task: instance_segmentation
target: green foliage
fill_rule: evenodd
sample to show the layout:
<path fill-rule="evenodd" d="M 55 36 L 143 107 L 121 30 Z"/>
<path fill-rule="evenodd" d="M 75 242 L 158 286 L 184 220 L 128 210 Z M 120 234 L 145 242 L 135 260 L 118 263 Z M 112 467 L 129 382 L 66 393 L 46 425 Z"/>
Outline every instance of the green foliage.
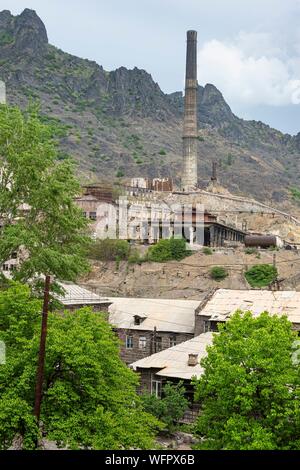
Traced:
<path fill-rule="evenodd" d="M 249 247 L 244 250 L 245 254 L 251 255 L 254 254 L 258 254 L 258 250 L 255 248 L 251 248 Z"/>
<path fill-rule="evenodd" d="M 0 234 L 0 263 L 6 262 L 14 252 L 25 253 L 19 268 L 13 273 L 15 279 L 24 280 L 33 279 L 43 274 L 49 274 L 63 280 L 73 280 L 89 267 L 85 259 L 87 239 L 86 233 L 87 222 L 79 208 L 74 204 L 74 199 L 80 191 L 80 186 L 75 176 L 72 162 L 68 160 L 58 161 L 59 154 L 53 135 L 53 125 L 46 125 L 41 121 L 37 109 L 32 107 L 23 113 L 16 107 L 1 105 L 0 110 L 0 161 L 3 171 L 0 183 L 0 216 L 3 227 Z M 20 212 L 21 205 L 27 206 L 26 211 Z"/>
<path fill-rule="evenodd" d="M 202 250 L 202 253 L 206 255 L 212 255 L 213 253 L 212 249 L 208 247 L 204 247 Z"/>
<path fill-rule="evenodd" d="M 157 244 L 149 248 L 148 253 L 148 257 L 150 261 L 159 262 L 163 262 L 171 260 L 181 260 L 190 255 L 190 251 L 186 249 L 186 241 L 183 239 L 172 238 L 170 239 L 164 239 L 160 240 Z"/>
<path fill-rule="evenodd" d="M 169 431 L 172 431 L 176 422 L 183 417 L 184 414 L 188 407 L 188 401 L 185 396 L 185 390 L 182 381 L 175 385 L 169 382 L 164 385 L 162 398 L 158 398 L 154 395 L 150 394 L 146 394 L 142 395 L 142 403 L 146 411 L 164 423 Z"/>
<path fill-rule="evenodd" d="M 300 449 L 300 404 L 299 400 L 300 382 L 299 366 L 293 365 L 291 358 L 292 348 L 296 335 L 286 317 L 271 316 L 265 312 L 255 319 L 250 312 L 236 312 L 226 324 L 219 327 L 221 333 L 214 335 L 213 345 L 208 348 L 208 356 L 200 361 L 205 373 L 195 382 L 196 390 L 196 399 L 201 403 L 201 411 L 196 424 L 196 432 L 204 439 L 198 447 L 203 449 L 224 450 L 277 450 Z"/>
<path fill-rule="evenodd" d="M 300 190 L 298 188 L 294 187 L 293 187 L 291 188 L 290 189 L 290 190 L 292 197 L 295 202 L 300 202 Z"/>
<path fill-rule="evenodd" d="M 49 315 L 43 403 L 41 413 L 44 433 L 47 439 L 56 441 L 59 445 L 71 448 L 113 449 L 152 448 L 153 444 L 152 437 L 159 424 L 154 417 L 144 412 L 141 401 L 136 392 L 139 377 L 125 365 L 119 357 L 119 341 L 102 315 L 87 308 L 74 312 L 66 312 L 62 315 L 53 313 Z M 20 285 L 14 285 L 11 289 L 0 293 L 0 340 L 6 341 L 7 351 L 7 363 L 0 366 L 0 449 L 7 449 L 16 435 L 21 435 L 24 439 L 23 446 L 28 449 L 34 448 L 34 438 L 37 432 L 32 413 L 34 401 L 34 387 L 36 375 L 36 361 L 39 344 L 40 327 L 39 322 L 41 306 L 40 302 L 33 298 L 28 288 Z"/>
<path fill-rule="evenodd" d="M 3 46 L 11 44 L 15 41 L 14 40 L 13 36 L 6 32 L 1 32 L 0 35 L 0 46 Z"/>
<path fill-rule="evenodd" d="M 210 277 L 215 280 L 218 281 L 225 279 L 228 275 L 228 274 L 227 270 L 223 267 L 219 266 L 214 266 L 216 267 L 211 268 L 210 273 Z"/>
<path fill-rule="evenodd" d="M 130 251 L 130 255 L 128 258 L 128 263 L 131 264 L 141 264 L 144 262 L 148 261 L 148 259 L 147 255 L 143 257 L 143 255 L 142 257 L 137 249 L 131 249 Z"/>
<path fill-rule="evenodd" d="M 234 163 L 235 159 L 235 158 L 230 152 L 227 156 L 226 163 L 229 167 L 230 166 Z"/>
<path fill-rule="evenodd" d="M 205 140 L 203 136 L 199 136 L 197 137 L 198 141 L 202 142 L 206 141 Z"/>
<path fill-rule="evenodd" d="M 124 177 L 125 174 L 123 170 L 121 169 L 119 169 L 116 174 L 116 178 L 117 177 L 119 178 Z"/>
<path fill-rule="evenodd" d="M 124 240 L 105 238 L 107 239 L 98 239 L 93 242 L 90 246 L 89 253 L 89 257 L 96 260 L 103 261 L 115 261 L 128 260 L 130 253 L 130 246 L 128 242 Z"/>
<path fill-rule="evenodd" d="M 162 156 L 166 155 L 166 151 L 163 149 L 162 148 L 159 152 L 159 155 L 163 155 Z"/>
<path fill-rule="evenodd" d="M 260 264 L 252 267 L 245 273 L 245 277 L 249 284 L 253 287 L 266 287 L 271 283 L 277 278 L 278 274 L 277 268 L 272 265 L 266 264 Z"/>

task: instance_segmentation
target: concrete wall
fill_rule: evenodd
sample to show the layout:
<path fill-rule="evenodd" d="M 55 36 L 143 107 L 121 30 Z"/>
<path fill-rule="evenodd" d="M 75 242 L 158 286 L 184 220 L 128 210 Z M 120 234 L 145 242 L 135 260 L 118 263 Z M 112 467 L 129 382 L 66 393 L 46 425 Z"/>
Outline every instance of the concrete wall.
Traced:
<path fill-rule="evenodd" d="M 163 201 L 166 204 L 172 204 L 176 203 L 187 204 L 198 204 L 203 205 L 205 210 L 214 212 L 212 213 L 218 216 L 218 221 L 225 224 L 229 224 L 241 230 L 243 229 L 243 223 L 245 218 L 249 217 L 251 213 L 256 214 L 264 213 L 274 215 L 283 221 L 285 220 L 296 226 L 300 226 L 300 221 L 289 214 L 257 201 L 253 199 L 227 194 L 220 194 L 202 190 L 198 190 L 197 192 L 184 194 L 180 192 L 175 192 L 167 194 L 156 192 L 148 193 L 143 196 L 134 199 L 144 203 L 148 202 L 154 202 L 158 203 Z"/>

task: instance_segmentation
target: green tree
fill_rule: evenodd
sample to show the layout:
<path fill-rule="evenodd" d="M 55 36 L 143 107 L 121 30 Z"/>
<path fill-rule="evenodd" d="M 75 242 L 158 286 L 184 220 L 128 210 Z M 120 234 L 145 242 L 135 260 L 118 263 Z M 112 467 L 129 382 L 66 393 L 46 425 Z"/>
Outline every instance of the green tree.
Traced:
<path fill-rule="evenodd" d="M 89 267 L 85 257 L 88 239 L 86 232 L 87 223 L 80 208 L 76 206 L 74 199 L 80 190 L 80 185 L 74 175 L 74 169 L 70 159 L 60 161 L 55 136 L 55 127 L 43 123 L 39 117 L 37 108 L 33 107 L 22 113 L 19 108 L 2 105 L 0 109 L 0 163 L 1 167 L 0 184 L 0 218 L 2 227 L 0 233 L 0 264 L 12 257 L 13 253 L 18 253 L 20 262 L 18 267 L 13 273 L 14 280 L 29 281 L 38 285 L 44 282 L 44 303 L 43 307 L 36 390 L 36 398 L 34 411 L 37 421 L 39 421 L 44 371 L 49 290 L 52 276 L 57 280 L 74 280 Z"/>
<path fill-rule="evenodd" d="M 142 400 L 145 410 L 156 417 L 167 426 L 168 431 L 172 431 L 176 422 L 183 416 L 188 407 L 188 401 L 185 395 L 185 390 L 182 381 L 175 385 L 170 382 L 168 382 L 164 385 L 162 398 L 159 398 L 152 394 L 147 393 L 142 396 Z"/>
<path fill-rule="evenodd" d="M 46 274 L 53 275 L 58 279 L 73 280 L 88 267 L 85 257 L 87 239 L 85 231 L 87 223 L 80 209 L 74 204 L 74 198 L 80 191 L 80 186 L 74 175 L 73 163 L 69 160 L 59 161 L 57 145 L 53 137 L 53 126 L 43 124 L 38 116 L 38 110 L 34 108 L 24 113 L 17 109 L 2 105 L 0 109 L 0 162 L 2 170 L 0 181 L 0 216 L 2 227 L 0 234 L 0 260 L 1 264 L 11 257 L 14 252 L 19 252 L 21 262 L 19 268 L 13 273 L 14 278 L 24 281 L 40 277 Z"/>
<path fill-rule="evenodd" d="M 161 426 L 155 418 L 143 410 L 141 399 L 135 392 L 139 377 L 125 365 L 119 357 L 119 341 L 101 313 L 94 313 L 87 308 L 72 313 L 68 312 L 62 314 L 50 313 L 49 320 L 43 401 L 41 412 L 42 431 L 47 439 L 56 441 L 59 445 L 74 448 L 110 449 L 153 448 L 153 437 L 157 429 Z M 36 359 L 39 346 L 39 321 L 41 302 L 33 297 L 29 287 L 13 283 L 10 289 L 0 292 L 0 340 L 5 341 L 7 348 L 7 360 L 5 365 L 0 365 L 0 449 L 7 449 L 18 435 L 22 437 L 24 447 L 28 449 L 34 448 L 37 425 L 32 414 L 34 399 L 34 386 L 36 371 Z"/>
<path fill-rule="evenodd" d="M 251 267 L 245 274 L 245 278 L 252 287 L 266 287 L 276 279 L 278 275 L 278 272 L 276 267 L 272 265 L 264 264 L 260 264 Z"/>
<path fill-rule="evenodd" d="M 286 317 L 270 316 L 266 311 L 255 319 L 250 312 L 236 312 L 226 324 L 219 326 L 220 333 L 214 335 L 213 345 L 208 348 L 208 356 L 201 361 L 204 372 L 200 379 L 195 381 L 196 391 L 196 399 L 200 401 L 202 409 L 196 424 L 197 434 L 203 438 L 200 448 L 208 449 L 243 450 L 271 450 L 300 449 L 300 408 L 299 399 L 300 385 L 299 366 L 293 364 L 291 353 L 296 334 L 292 331 L 291 324 Z"/>
<path fill-rule="evenodd" d="M 0 263 L 5 262 L 15 251 L 20 253 L 21 267 L 13 275 L 20 280 L 32 279 L 46 273 L 55 275 L 57 278 L 73 280 L 79 274 L 87 268 L 84 253 L 87 240 L 85 233 L 87 223 L 80 209 L 74 204 L 74 197 L 80 192 L 80 186 L 74 175 L 74 168 L 70 159 L 59 161 L 59 153 L 55 136 L 60 134 L 62 126 L 59 120 L 46 120 L 39 117 L 38 107 L 32 107 L 23 113 L 19 108 L 0 105 L 0 163 L 1 167 L 0 186 L 0 216 L 2 228 L 0 235 Z"/>

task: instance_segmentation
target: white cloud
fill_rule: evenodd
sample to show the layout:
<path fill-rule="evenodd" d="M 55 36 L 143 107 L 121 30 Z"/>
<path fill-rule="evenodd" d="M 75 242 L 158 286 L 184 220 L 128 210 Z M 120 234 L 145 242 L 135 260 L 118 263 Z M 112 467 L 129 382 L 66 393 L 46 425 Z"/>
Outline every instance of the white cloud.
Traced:
<path fill-rule="evenodd" d="M 239 106 L 246 105 L 250 106 L 265 105 L 280 106 L 292 104 L 300 104 L 300 60 L 297 56 L 288 58 L 285 48 L 276 46 L 271 34 L 267 33 L 249 33 L 241 32 L 233 42 L 222 42 L 216 39 L 206 42 L 198 52 L 198 75 L 199 83 L 213 83 L 221 90 L 230 104 Z"/>

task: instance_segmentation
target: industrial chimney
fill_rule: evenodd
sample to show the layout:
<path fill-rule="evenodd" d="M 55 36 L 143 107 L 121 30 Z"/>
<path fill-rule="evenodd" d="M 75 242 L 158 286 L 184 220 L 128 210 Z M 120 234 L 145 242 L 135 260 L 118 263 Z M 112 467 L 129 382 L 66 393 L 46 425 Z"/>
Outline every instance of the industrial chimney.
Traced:
<path fill-rule="evenodd" d="M 4 82 L 0 80 L 0 104 L 6 104 L 6 87 L 5 82 Z"/>
<path fill-rule="evenodd" d="M 181 186 L 183 191 L 194 191 L 197 187 L 197 151 L 198 143 L 197 139 L 198 135 L 197 118 L 197 91 L 198 87 L 197 78 L 197 31 L 187 31 L 187 38 L 186 71 L 185 94 L 184 123 L 183 134 L 183 167 L 182 182 Z"/>

